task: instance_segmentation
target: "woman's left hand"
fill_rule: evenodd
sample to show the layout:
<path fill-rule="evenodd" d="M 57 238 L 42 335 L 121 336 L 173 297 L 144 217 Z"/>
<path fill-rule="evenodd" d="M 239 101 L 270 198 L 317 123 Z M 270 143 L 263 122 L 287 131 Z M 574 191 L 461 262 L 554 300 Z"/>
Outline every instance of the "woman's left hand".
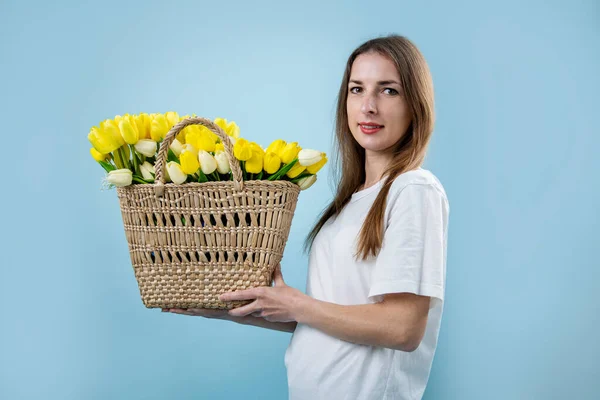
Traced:
<path fill-rule="evenodd" d="M 245 300 L 256 300 L 249 304 L 229 311 L 229 315 L 240 317 L 250 315 L 257 317 L 261 317 L 270 322 L 285 322 L 298 321 L 298 319 L 307 308 L 307 303 L 312 299 L 299 290 L 285 284 L 281 271 L 281 265 L 279 263 L 274 271 L 274 287 L 260 287 L 225 293 L 218 298 L 222 301 Z"/>

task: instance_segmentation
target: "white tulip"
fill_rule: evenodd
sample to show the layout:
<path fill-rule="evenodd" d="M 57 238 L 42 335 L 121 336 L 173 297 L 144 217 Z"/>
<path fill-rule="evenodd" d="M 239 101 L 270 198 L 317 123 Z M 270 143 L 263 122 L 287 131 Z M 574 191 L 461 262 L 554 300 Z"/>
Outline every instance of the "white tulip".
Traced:
<path fill-rule="evenodd" d="M 166 168 L 168 172 L 168 174 L 173 183 L 177 184 L 181 184 L 185 182 L 187 179 L 187 174 L 184 173 L 181 168 L 179 164 L 173 161 L 169 161 L 171 162 L 168 162 Z"/>
<path fill-rule="evenodd" d="M 215 155 L 215 159 L 217 163 L 217 170 L 222 174 L 228 174 L 231 170 L 230 166 L 229 161 L 224 151 L 217 151 Z"/>
<path fill-rule="evenodd" d="M 322 159 L 322 154 L 320 151 L 309 149 L 301 149 L 298 154 L 297 159 L 298 157 L 298 163 L 302 166 L 308 167 L 318 162 Z"/>
<path fill-rule="evenodd" d="M 170 147 L 170 148 L 177 157 L 179 157 L 184 147 L 177 139 L 174 139 L 171 144 Z"/>
<path fill-rule="evenodd" d="M 131 185 L 132 181 L 132 171 L 128 169 L 118 169 L 109 172 L 106 180 L 117 187 L 121 187 Z"/>
<path fill-rule="evenodd" d="M 157 150 L 157 142 L 147 139 L 140 139 L 134 146 L 137 152 L 147 157 L 152 157 L 156 154 Z"/>
<path fill-rule="evenodd" d="M 140 170 L 144 179 L 147 180 L 153 181 L 155 179 L 152 175 L 152 173 L 155 174 L 155 170 L 154 166 L 147 161 L 146 161 L 141 165 L 140 166 Z"/>
<path fill-rule="evenodd" d="M 317 180 L 317 176 L 315 175 L 311 175 L 300 179 L 297 183 L 300 187 L 301 190 L 305 190 L 312 186 L 316 181 Z"/>
<path fill-rule="evenodd" d="M 201 149 L 198 154 L 198 158 L 200 163 L 200 167 L 203 173 L 206 175 L 212 174 L 217 168 L 217 163 L 214 157 L 209 153 Z"/>

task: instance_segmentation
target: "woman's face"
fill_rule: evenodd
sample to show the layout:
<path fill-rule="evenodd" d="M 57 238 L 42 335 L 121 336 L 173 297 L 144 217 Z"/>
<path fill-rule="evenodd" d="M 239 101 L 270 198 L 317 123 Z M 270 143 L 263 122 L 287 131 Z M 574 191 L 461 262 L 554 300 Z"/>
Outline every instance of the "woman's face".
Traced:
<path fill-rule="evenodd" d="M 410 123 L 410 118 L 408 108 L 403 96 L 399 73 L 392 61 L 378 53 L 371 52 L 359 55 L 355 60 L 352 66 L 348 87 L 347 106 L 348 122 L 352 135 L 368 154 L 386 153 L 405 133 Z M 368 129 L 370 125 L 380 129 Z"/>

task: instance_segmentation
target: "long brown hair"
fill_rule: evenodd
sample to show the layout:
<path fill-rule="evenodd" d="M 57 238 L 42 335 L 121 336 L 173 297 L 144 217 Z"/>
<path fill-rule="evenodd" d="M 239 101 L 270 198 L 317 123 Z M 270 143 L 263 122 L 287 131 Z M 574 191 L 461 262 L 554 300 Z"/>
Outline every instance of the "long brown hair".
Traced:
<path fill-rule="evenodd" d="M 348 59 L 338 95 L 336 117 L 334 144 L 333 171 L 336 176 L 337 187 L 335 197 L 329 205 L 325 208 L 316 224 L 308 235 L 304 244 L 304 250 L 310 250 L 317 234 L 330 217 L 337 216 L 349 201 L 352 195 L 365 180 L 365 149 L 355 140 L 350 131 L 347 110 L 348 85 L 353 62 L 361 53 L 376 52 L 390 59 L 395 64 L 399 74 L 404 97 L 411 114 L 411 121 L 407 131 L 396 144 L 393 150 L 393 159 L 383 173 L 383 185 L 370 210 L 361 229 L 355 258 L 359 257 L 364 260 L 379 253 L 382 245 L 384 230 L 384 219 L 387 195 L 395 178 L 403 173 L 420 167 L 424 160 L 434 125 L 434 97 L 432 80 L 428 66 L 422 54 L 412 42 L 405 37 L 397 35 L 390 35 L 369 40 L 354 50 Z"/>

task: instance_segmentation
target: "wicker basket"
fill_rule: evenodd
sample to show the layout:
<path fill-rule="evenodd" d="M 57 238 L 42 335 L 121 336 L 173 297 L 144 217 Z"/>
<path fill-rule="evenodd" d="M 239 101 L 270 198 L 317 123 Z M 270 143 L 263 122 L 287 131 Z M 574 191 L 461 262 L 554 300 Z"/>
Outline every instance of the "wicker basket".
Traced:
<path fill-rule="evenodd" d="M 247 304 L 252 301 L 221 302 L 217 297 L 222 293 L 261 286 L 271 286 L 273 271 L 282 258 L 300 190 L 298 185 L 288 181 L 244 180 L 239 162 L 234 158 L 232 146 L 225 132 L 210 120 L 202 118 L 188 118 L 178 123 L 170 130 L 161 144 L 155 164 L 156 174 L 155 184 L 139 184 L 116 188 L 118 196 L 131 260 L 143 303 L 147 308 L 208 308 L 231 309 Z M 232 170 L 233 180 L 199 183 L 165 184 L 165 169 L 169 145 L 184 127 L 195 124 L 204 125 L 220 137 Z"/>

